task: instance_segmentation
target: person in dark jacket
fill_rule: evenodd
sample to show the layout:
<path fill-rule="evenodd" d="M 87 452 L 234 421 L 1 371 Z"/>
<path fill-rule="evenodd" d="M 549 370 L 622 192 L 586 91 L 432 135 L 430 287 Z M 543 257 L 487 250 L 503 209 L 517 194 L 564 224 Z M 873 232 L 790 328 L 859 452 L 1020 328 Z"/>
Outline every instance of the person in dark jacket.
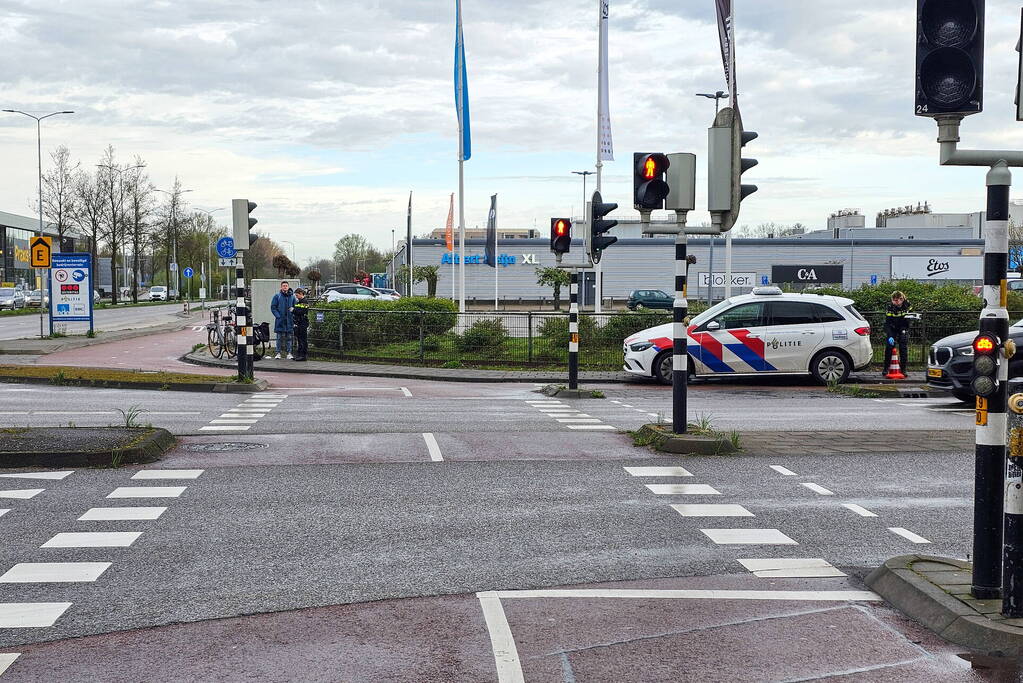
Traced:
<path fill-rule="evenodd" d="M 297 348 L 295 354 L 295 361 L 307 361 L 308 344 L 307 335 L 309 321 L 308 318 L 308 305 L 305 301 L 306 290 L 299 288 L 295 290 L 295 297 L 296 301 L 293 312 L 294 324 L 294 330 Z"/>
<path fill-rule="evenodd" d="M 276 337 L 276 359 L 280 359 L 282 351 L 286 352 L 288 359 L 293 359 L 292 352 L 292 337 L 294 330 L 293 310 L 295 303 L 295 298 L 287 281 L 282 281 L 280 291 L 273 297 L 270 308 L 275 320 L 274 330 Z"/>
<path fill-rule="evenodd" d="M 882 373 L 887 373 L 890 367 L 893 348 L 898 344 L 900 364 L 904 371 L 907 361 L 907 351 L 909 322 L 907 315 L 912 312 L 912 308 L 902 291 L 896 290 L 891 294 L 891 301 L 886 308 L 885 315 L 884 331 L 886 340 L 885 364 Z"/>

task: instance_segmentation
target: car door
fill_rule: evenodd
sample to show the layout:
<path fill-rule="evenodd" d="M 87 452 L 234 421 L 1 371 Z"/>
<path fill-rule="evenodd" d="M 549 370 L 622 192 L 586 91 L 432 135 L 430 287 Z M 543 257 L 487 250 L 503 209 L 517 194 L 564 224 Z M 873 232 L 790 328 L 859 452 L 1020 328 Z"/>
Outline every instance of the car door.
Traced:
<path fill-rule="evenodd" d="M 359 299 L 376 299 L 379 295 L 378 293 L 372 290 L 362 286 L 355 286 L 355 293 Z"/>
<path fill-rule="evenodd" d="M 689 336 L 697 345 L 690 347 L 691 355 L 696 363 L 697 373 L 731 373 L 740 374 L 770 372 L 777 370 L 765 358 L 764 332 L 765 316 L 765 303 L 760 300 L 736 304 L 698 327 Z"/>
<path fill-rule="evenodd" d="M 813 303 L 793 300 L 770 301 L 768 306 L 769 322 L 765 337 L 767 358 L 780 372 L 805 372 L 815 349 L 822 343 L 824 327 L 818 320 Z"/>

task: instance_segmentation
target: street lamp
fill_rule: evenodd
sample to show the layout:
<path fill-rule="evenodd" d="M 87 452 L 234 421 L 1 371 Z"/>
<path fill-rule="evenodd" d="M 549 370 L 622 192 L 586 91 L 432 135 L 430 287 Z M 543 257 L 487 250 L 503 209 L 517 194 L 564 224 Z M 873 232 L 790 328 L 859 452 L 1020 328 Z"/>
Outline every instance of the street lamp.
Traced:
<path fill-rule="evenodd" d="M 586 188 L 587 180 L 587 176 L 597 174 L 593 171 L 572 171 L 571 174 L 581 175 L 583 178 L 583 210 L 585 216 L 585 206 L 587 198 Z"/>
<path fill-rule="evenodd" d="M 212 258 L 212 246 L 211 235 L 207 234 L 208 250 L 208 264 L 209 282 L 205 283 L 209 288 L 208 296 L 212 293 L 214 276 L 215 270 L 213 269 Z M 210 224 L 214 222 L 213 213 L 224 210 L 224 207 L 217 208 L 212 210 L 206 210 L 196 207 L 195 210 L 207 214 L 210 220 Z M 204 308 L 204 300 L 202 300 L 201 307 Z"/>
<path fill-rule="evenodd" d="M 120 179 L 122 174 L 129 170 L 136 170 L 146 168 L 145 164 L 122 168 L 107 164 L 96 164 L 96 168 L 103 168 L 109 171 L 117 172 L 123 189 L 123 179 Z M 116 223 L 117 225 L 116 215 L 112 215 L 112 228 L 111 233 L 112 255 L 116 249 Z M 122 248 L 122 257 L 124 276 L 124 283 L 126 290 L 128 287 L 128 274 L 127 255 Z M 115 290 L 112 294 L 112 302 L 116 303 L 119 298 Z M 112 284 L 112 289 L 117 290 L 116 276 Z M 116 214 L 116 208 L 111 202 L 111 208 L 112 214 Z M 137 294 L 137 290 L 133 285 L 131 290 Z M 132 298 L 137 304 L 137 296 Z M 94 266 L 97 272 L 99 268 Z M 116 272 L 116 261 L 114 265 Z M 133 271 L 133 278 L 136 274 Z"/>
<path fill-rule="evenodd" d="M 725 99 L 729 98 L 729 94 L 720 90 L 715 93 L 696 93 L 696 96 L 699 96 L 715 100 L 715 116 L 717 115 L 719 107 L 719 102 L 721 99 Z"/>
<path fill-rule="evenodd" d="M 710 244 L 708 264 L 708 278 L 707 301 L 708 308 L 711 304 L 714 280 L 713 263 L 714 241 L 714 235 L 710 235 Z M 729 94 L 721 90 L 719 90 L 714 93 L 696 93 L 696 96 L 704 97 L 715 101 L 715 119 L 719 109 L 719 104 L 720 100 L 729 98 Z M 730 285 L 730 283 L 725 284 Z"/>
<path fill-rule="evenodd" d="M 41 121 L 47 118 L 58 115 L 67 114 L 72 114 L 75 112 L 71 110 L 53 112 L 42 116 L 37 116 L 23 111 L 10 109 L 6 109 L 2 112 L 9 113 L 15 113 L 24 115 L 35 120 L 37 124 L 37 144 L 38 178 L 39 211 L 38 236 L 43 237 L 43 214 L 42 189 L 41 135 Z M 43 326 L 43 307 L 41 304 L 40 309 L 40 338 L 44 337 Z M 36 275 L 40 291 L 43 290 L 41 279 L 42 277 L 38 269 Z"/>
<path fill-rule="evenodd" d="M 180 298 L 180 269 L 177 260 L 177 237 L 176 206 L 175 195 L 193 192 L 191 189 L 181 190 L 174 192 L 153 188 L 156 191 L 170 195 L 172 199 L 171 208 L 172 237 L 173 243 L 172 251 L 173 251 L 172 259 L 175 266 L 174 275 L 174 286 L 175 296 Z"/>

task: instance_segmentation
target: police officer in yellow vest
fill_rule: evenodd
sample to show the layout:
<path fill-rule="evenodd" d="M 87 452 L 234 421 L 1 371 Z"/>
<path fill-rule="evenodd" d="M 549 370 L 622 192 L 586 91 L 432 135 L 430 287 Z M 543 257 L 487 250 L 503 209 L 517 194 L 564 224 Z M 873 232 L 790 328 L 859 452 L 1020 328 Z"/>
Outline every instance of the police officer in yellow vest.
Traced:
<path fill-rule="evenodd" d="M 294 329 L 297 345 L 295 357 L 296 361 L 307 361 L 308 346 L 307 335 L 309 322 L 308 317 L 308 305 L 305 300 L 306 291 L 299 287 L 295 292 L 296 302 L 293 309 Z"/>

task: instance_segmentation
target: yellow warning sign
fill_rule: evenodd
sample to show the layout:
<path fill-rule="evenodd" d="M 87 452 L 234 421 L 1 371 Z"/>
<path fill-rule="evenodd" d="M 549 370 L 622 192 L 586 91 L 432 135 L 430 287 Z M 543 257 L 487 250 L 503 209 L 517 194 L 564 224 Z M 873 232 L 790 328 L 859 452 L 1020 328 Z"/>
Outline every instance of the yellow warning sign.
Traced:
<path fill-rule="evenodd" d="M 571 333 L 570 340 L 573 343 L 579 343 L 579 334 L 577 333 Z"/>
<path fill-rule="evenodd" d="M 43 236 L 32 237 L 30 244 L 31 262 L 31 268 L 49 268 L 51 264 L 52 238 Z"/>

